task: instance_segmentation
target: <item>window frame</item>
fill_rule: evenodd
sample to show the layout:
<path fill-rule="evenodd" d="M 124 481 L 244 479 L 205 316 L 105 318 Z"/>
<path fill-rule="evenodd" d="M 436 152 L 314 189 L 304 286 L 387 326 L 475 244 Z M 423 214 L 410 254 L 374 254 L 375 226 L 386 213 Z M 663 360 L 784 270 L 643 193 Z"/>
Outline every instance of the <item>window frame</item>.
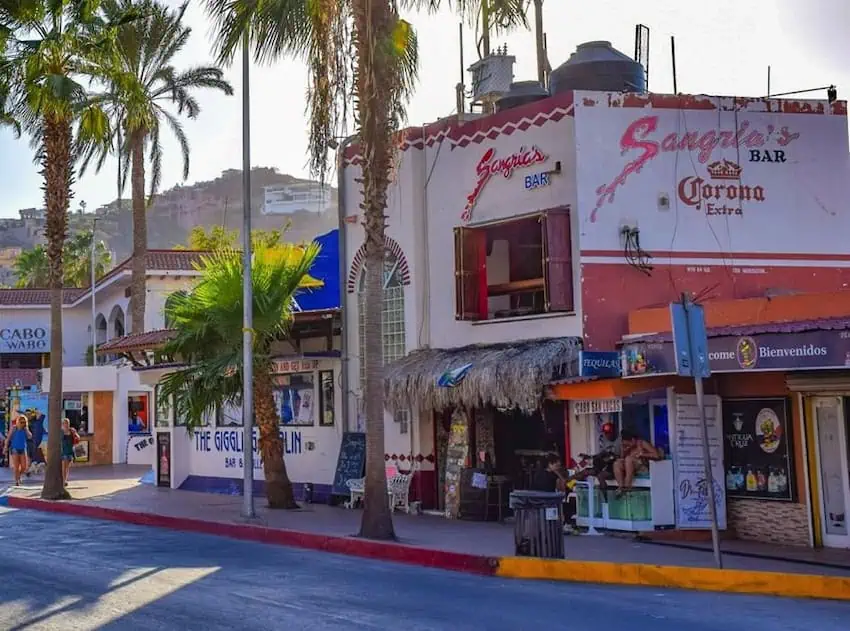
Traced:
<path fill-rule="evenodd" d="M 281 427 L 303 428 L 316 426 L 317 418 L 317 405 L 318 401 L 317 396 L 317 370 L 311 370 L 309 371 L 304 371 L 285 373 L 274 375 L 273 393 L 274 392 L 292 387 L 279 384 L 277 379 L 286 378 L 290 378 L 297 376 L 309 375 L 313 400 L 313 404 L 311 414 L 311 418 L 309 422 L 295 422 L 285 423 L 279 413 L 277 401 L 275 401 L 275 411 L 278 417 L 278 425 Z"/>
<path fill-rule="evenodd" d="M 405 288 L 401 271 L 402 257 L 385 248 L 383 293 L 382 302 L 382 353 L 383 365 L 398 360 L 406 355 L 407 345 L 406 316 L 405 318 L 406 304 Z M 365 376 L 365 366 L 362 360 L 362 352 L 365 333 L 363 307 L 363 295 L 365 271 L 365 263 L 361 271 L 357 287 L 358 305 L 358 342 L 360 350 L 359 375 L 360 379 L 360 388 L 362 393 Z M 390 312 L 401 315 L 388 321 L 387 316 Z M 401 327 L 398 331 L 389 331 L 388 326 Z"/>
<path fill-rule="evenodd" d="M 333 370 L 327 369 L 318 371 L 318 381 L 316 385 L 318 389 L 319 397 L 319 410 L 318 425 L 321 427 L 333 427 L 336 421 L 335 388 L 335 375 Z M 325 388 L 325 380 L 327 377 L 330 385 L 327 392 Z M 327 410 L 330 412 L 330 422 L 327 422 L 325 418 Z"/>
<path fill-rule="evenodd" d="M 526 315 L 531 317 L 554 313 L 575 313 L 575 278 L 572 247 L 572 219 L 569 205 L 471 226 L 454 227 L 455 279 L 455 319 L 462 321 L 500 321 L 508 318 L 492 318 L 489 311 L 489 290 L 493 285 L 488 286 L 486 265 L 488 230 L 511 223 L 537 219 L 540 224 L 542 249 L 541 256 L 543 279 L 543 310 Z"/>

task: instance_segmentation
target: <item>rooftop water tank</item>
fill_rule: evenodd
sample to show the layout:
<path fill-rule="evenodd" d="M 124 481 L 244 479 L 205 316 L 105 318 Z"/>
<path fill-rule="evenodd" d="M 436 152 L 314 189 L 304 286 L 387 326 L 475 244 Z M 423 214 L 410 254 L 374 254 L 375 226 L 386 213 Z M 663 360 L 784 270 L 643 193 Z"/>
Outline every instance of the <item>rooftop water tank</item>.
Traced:
<path fill-rule="evenodd" d="M 552 95 L 573 90 L 620 92 L 646 92 L 645 74 L 642 65 L 630 57 L 613 48 L 609 41 L 594 41 L 579 45 L 576 50 L 566 62 L 550 73 L 550 88 Z"/>
<path fill-rule="evenodd" d="M 515 108 L 520 106 L 547 98 L 549 95 L 548 91 L 537 81 L 521 81 L 512 83 L 508 92 L 501 97 L 496 103 L 496 111 L 499 112 Z"/>

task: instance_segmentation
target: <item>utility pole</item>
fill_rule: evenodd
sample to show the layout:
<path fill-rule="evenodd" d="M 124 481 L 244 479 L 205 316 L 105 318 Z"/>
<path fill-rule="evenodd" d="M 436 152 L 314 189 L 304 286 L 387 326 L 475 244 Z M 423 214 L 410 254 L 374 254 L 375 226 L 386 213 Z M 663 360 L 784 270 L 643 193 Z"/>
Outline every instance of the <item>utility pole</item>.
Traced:
<path fill-rule="evenodd" d="M 242 157 L 243 181 L 243 406 L 243 449 L 244 479 L 242 516 L 247 519 L 255 518 L 253 494 L 253 312 L 252 259 L 251 226 L 250 121 L 250 96 L 249 89 L 250 67 L 250 40 L 246 29 L 243 39 L 242 64 L 243 97 L 242 101 L 243 153 Z"/>
<path fill-rule="evenodd" d="M 97 217 L 93 217 L 92 236 L 90 257 L 91 305 L 91 335 L 92 357 L 92 366 L 97 366 L 96 355 L 97 344 L 96 315 L 96 301 L 95 294 L 96 272 L 96 231 Z"/>

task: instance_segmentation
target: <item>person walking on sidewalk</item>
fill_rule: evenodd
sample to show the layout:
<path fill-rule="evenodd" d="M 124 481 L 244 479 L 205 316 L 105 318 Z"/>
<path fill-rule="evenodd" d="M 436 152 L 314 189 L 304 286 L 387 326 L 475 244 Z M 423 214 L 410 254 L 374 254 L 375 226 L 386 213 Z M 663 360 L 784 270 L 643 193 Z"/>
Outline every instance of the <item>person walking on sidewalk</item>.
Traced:
<path fill-rule="evenodd" d="M 10 465 L 14 475 L 15 485 L 20 485 L 22 476 L 27 469 L 28 465 L 27 443 L 33 438 L 27 426 L 28 421 L 26 416 L 22 415 L 17 418 L 16 426 L 11 429 L 6 439 L 4 447 L 4 451 L 10 454 Z"/>
<path fill-rule="evenodd" d="M 79 441 L 79 437 L 76 431 L 71 426 L 69 418 L 64 418 L 62 422 L 61 456 L 62 462 L 62 470 L 64 483 L 67 487 L 71 465 L 74 459 L 74 447 Z"/>

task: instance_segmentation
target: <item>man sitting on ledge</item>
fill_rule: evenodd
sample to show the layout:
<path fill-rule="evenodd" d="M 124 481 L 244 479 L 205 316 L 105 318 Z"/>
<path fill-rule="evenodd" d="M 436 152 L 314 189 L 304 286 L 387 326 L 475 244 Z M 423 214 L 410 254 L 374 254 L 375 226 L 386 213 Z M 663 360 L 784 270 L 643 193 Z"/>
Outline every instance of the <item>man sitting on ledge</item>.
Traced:
<path fill-rule="evenodd" d="M 635 433 L 627 429 L 623 429 L 620 436 L 622 447 L 622 457 L 616 460 L 613 466 L 615 479 L 618 485 L 616 496 L 620 497 L 632 488 L 635 475 L 649 471 L 649 462 L 655 460 L 662 460 L 664 456 L 663 451 L 655 447 L 649 442 L 639 438 Z"/>

